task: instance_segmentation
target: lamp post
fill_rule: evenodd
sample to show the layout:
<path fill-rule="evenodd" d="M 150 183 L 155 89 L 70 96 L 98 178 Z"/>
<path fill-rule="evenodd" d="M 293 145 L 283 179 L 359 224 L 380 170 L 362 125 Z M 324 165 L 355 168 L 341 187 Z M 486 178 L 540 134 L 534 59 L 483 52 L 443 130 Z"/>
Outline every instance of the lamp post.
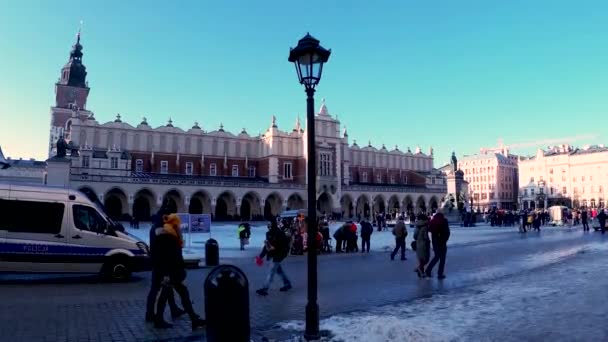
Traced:
<path fill-rule="evenodd" d="M 318 339 L 320 335 L 319 326 L 319 307 L 317 301 L 317 255 L 316 236 L 318 231 L 316 210 L 316 154 L 314 108 L 314 98 L 315 88 L 321 79 L 323 64 L 328 61 L 331 51 L 320 46 L 319 41 L 307 33 L 298 43 L 296 47 L 290 49 L 288 61 L 294 63 L 300 84 L 304 85 L 307 96 L 307 147 L 308 161 L 307 165 L 308 223 L 308 254 L 307 258 L 308 268 L 308 291 L 307 296 L 305 338 L 309 340 Z"/>

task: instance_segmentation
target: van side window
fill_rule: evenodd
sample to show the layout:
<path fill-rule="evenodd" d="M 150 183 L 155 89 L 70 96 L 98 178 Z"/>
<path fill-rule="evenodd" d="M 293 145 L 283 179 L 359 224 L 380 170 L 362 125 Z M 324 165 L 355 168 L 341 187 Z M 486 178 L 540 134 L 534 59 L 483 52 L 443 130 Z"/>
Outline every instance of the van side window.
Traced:
<path fill-rule="evenodd" d="M 29 201 L 9 200 L 0 199 L 0 230 L 6 230 L 10 232 L 25 233 L 56 234 L 61 232 L 63 218 L 65 206 L 63 203 Z"/>
<path fill-rule="evenodd" d="M 77 229 L 82 230 L 96 232 L 102 232 L 105 230 L 107 223 L 101 216 L 94 208 L 88 206 L 78 205 L 73 205 L 73 213 L 74 223 Z"/>

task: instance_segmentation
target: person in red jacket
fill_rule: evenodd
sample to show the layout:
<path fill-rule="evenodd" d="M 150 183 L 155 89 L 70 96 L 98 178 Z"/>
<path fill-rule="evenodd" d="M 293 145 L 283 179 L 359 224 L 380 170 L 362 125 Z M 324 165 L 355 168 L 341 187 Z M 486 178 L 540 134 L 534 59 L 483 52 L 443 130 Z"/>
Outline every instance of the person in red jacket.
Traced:
<path fill-rule="evenodd" d="M 431 277 L 433 268 L 439 261 L 438 278 L 444 280 L 445 276 L 444 272 L 447 250 L 447 245 L 450 235 L 450 231 L 448 221 L 440 211 L 438 211 L 429 223 L 429 231 L 431 232 L 432 240 L 432 244 L 434 252 L 434 257 L 428 265 L 425 273 L 427 277 Z"/>

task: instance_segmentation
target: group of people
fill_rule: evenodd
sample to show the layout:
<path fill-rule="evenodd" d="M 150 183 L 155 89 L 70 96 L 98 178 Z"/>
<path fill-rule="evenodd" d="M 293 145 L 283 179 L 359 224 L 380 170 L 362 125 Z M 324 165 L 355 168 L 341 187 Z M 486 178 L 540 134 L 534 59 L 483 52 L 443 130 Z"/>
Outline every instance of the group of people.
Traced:
<path fill-rule="evenodd" d="M 153 323 L 155 328 L 162 329 L 172 328 L 172 324 L 167 323 L 164 318 L 164 313 L 166 305 L 170 306 L 171 317 L 175 320 L 187 313 L 190 318 L 193 330 L 204 327 L 206 323 L 194 310 L 187 287 L 184 283 L 187 275 L 182 251 L 184 243 L 180 227 L 181 223 L 180 218 L 165 205 L 163 205 L 153 220 L 149 235 L 150 253 L 152 264 L 152 284 L 147 299 L 145 322 Z M 174 296 L 174 291 L 180 296 L 183 310 L 176 304 Z"/>
<path fill-rule="evenodd" d="M 536 231 L 540 232 L 540 228 L 545 225 L 549 223 L 550 219 L 548 212 L 544 211 L 532 211 L 522 210 L 520 213 L 520 220 L 519 230 L 522 234 L 533 229 Z"/>
<path fill-rule="evenodd" d="M 336 253 L 350 253 L 359 251 L 358 244 L 358 229 L 356 224 L 352 221 L 347 221 L 339 228 L 334 232 L 333 236 L 336 241 Z M 371 244 L 371 236 L 373 232 L 373 225 L 368 221 L 364 219 L 360 221 L 361 229 L 360 236 L 361 234 L 361 253 L 369 253 Z"/>
<path fill-rule="evenodd" d="M 447 245 L 450 235 L 449 223 L 440 210 L 433 215 L 431 219 L 422 212 L 413 220 L 415 229 L 413 235 L 413 240 L 411 243 L 411 247 L 416 253 L 418 264 L 414 270 L 420 278 L 428 278 L 432 277 L 432 271 L 436 264 L 439 263 L 438 274 L 439 279 L 445 279 L 445 265 L 447 253 Z M 393 260 L 400 250 L 401 256 L 401 260 L 407 260 L 405 253 L 406 248 L 407 226 L 403 217 L 399 217 L 393 229 L 393 234 L 395 237 L 395 248 L 389 257 Z M 431 245 L 434 252 L 433 260 L 430 259 Z"/>

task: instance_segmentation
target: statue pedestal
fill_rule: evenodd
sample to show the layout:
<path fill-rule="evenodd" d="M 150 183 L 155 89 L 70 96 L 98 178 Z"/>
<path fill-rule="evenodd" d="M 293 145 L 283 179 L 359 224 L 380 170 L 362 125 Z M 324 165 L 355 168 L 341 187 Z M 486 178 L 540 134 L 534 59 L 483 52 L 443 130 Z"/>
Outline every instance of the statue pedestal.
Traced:
<path fill-rule="evenodd" d="M 66 157 L 54 157 L 47 160 L 47 180 L 46 185 L 52 186 L 68 188 L 70 181 L 70 172 L 71 160 Z"/>
<path fill-rule="evenodd" d="M 443 214 L 448 221 L 449 225 L 460 225 L 462 222 L 462 216 L 460 212 L 456 209 L 454 209 L 450 212 L 449 210 L 445 210 Z"/>

